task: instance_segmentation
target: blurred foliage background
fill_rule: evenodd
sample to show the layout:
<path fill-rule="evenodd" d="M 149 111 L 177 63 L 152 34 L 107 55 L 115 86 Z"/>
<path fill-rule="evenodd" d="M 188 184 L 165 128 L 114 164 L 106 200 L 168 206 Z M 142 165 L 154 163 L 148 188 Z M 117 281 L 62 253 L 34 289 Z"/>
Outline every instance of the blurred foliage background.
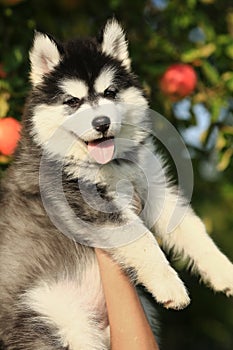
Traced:
<path fill-rule="evenodd" d="M 195 179 L 193 205 L 198 214 L 204 219 L 209 233 L 225 253 L 233 260 L 233 158 L 233 118 L 233 4 L 231 0 L 136 0 L 132 1 L 118 0 L 0 0 L 0 118 L 11 116 L 20 120 L 27 93 L 30 87 L 28 80 L 29 63 L 28 52 L 32 42 L 35 29 L 49 33 L 62 40 L 81 35 L 95 35 L 109 17 L 116 16 L 122 23 L 127 32 L 134 71 L 138 74 L 150 101 L 152 108 L 168 118 L 184 138 L 192 157 Z M 199 283 L 197 277 L 191 277 L 184 269 L 180 261 L 174 261 L 191 294 L 192 304 L 184 311 L 169 311 L 159 308 L 160 319 L 162 323 L 161 338 L 161 350 L 196 349 L 228 350 L 233 349 L 233 302 L 222 295 L 215 295 L 208 289 Z M 197 84 L 195 89 L 190 95 L 174 100 L 162 93 L 159 82 L 167 68 L 175 63 L 189 64 L 197 73 Z M 0 156 L 0 170 L 2 174 L 12 158 Z"/>

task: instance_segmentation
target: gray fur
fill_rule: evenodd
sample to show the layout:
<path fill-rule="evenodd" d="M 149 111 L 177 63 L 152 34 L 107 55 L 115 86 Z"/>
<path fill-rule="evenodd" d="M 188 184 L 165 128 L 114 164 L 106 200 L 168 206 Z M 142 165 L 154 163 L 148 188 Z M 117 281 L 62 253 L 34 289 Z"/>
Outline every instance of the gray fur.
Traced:
<path fill-rule="evenodd" d="M 52 282 L 67 279 L 71 280 L 80 276 L 80 281 L 86 270 L 91 264 L 96 263 L 93 249 L 75 242 L 59 232 L 50 220 L 43 206 L 39 185 L 39 169 L 42 150 L 32 138 L 32 129 L 31 118 L 34 106 L 41 100 L 33 90 L 28 99 L 23 118 L 23 127 L 21 140 L 15 156 L 15 162 L 8 168 L 1 185 L 0 204 L 0 338 L 5 350 L 65 350 L 57 336 L 56 326 L 45 324 L 34 311 L 25 309 L 20 300 L 25 292 L 32 288 L 42 281 Z M 63 171 L 63 187 L 66 198 L 74 212 L 85 221 L 93 222 L 99 227 L 109 221 L 115 225 L 123 220 L 121 213 L 113 207 L 113 214 L 95 210 L 87 206 L 77 188 L 77 179 L 70 177 L 66 171 L 72 162 L 70 158 Z M 48 157 L 47 163 L 48 169 L 45 186 L 51 195 L 56 187 L 56 178 L 54 178 L 54 167 L 61 166 L 59 159 Z M 57 219 L 64 215 L 63 204 L 58 198 L 56 204 Z M 108 195 L 104 184 L 97 184 L 102 196 L 107 202 L 111 199 Z M 92 196 L 91 183 L 85 183 L 88 194 Z M 134 206 L 140 206 L 137 198 Z M 66 222 L 64 224 L 68 233 L 69 228 Z"/>
<path fill-rule="evenodd" d="M 233 265 L 218 249 L 208 235 L 203 224 L 181 196 L 177 202 L 177 190 L 169 184 L 161 157 L 153 154 L 154 146 L 150 137 L 148 105 L 134 75 L 130 71 L 127 45 L 121 26 L 115 21 L 110 21 L 105 28 L 103 44 L 93 39 L 70 41 L 62 45 L 45 35 L 38 33 L 30 56 L 32 64 L 31 78 L 33 85 L 24 113 L 22 135 L 14 162 L 7 171 L 3 180 L 0 195 L 0 337 L 7 350 L 68 350 L 102 350 L 110 350 L 106 310 L 97 263 L 93 248 L 88 247 L 89 243 L 102 241 L 99 246 L 104 247 L 136 283 L 142 283 L 157 301 L 167 307 L 178 309 L 187 306 L 190 300 L 184 284 L 170 265 L 156 240 L 155 235 L 159 236 L 162 246 L 166 249 L 172 249 L 190 259 L 194 267 L 212 288 L 229 296 L 233 296 Z M 72 318 L 68 311 L 65 327 L 63 317 L 64 307 L 58 316 L 50 308 L 55 292 L 57 305 L 63 297 L 63 307 L 71 306 L 65 295 L 57 293 L 56 287 L 64 286 L 67 281 L 69 289 L 64 289 L 71 297 L 79 313 Z M 113 145 L 113 136 L 118 159 L 107 158 L 107 165 L 99 155 L 93 157 L 88 149 L 107 140 Z M 111 127 L 103 134 L 91 127 L 93 118 L 102 116 L 105 112 L 111 121 Z M 85 310 L 86 330 L 79 324 L 80 329 L 76 329 L 76 322 L 83 310 L 82 305 Z M 175 207 L 179 216 L 171 233 L 169 227 Z M 114 36 L 118 43 L 117 53 L 111 53 Z M 43 180 L 40 188 L 40 167 L 43 158 Z M 96 301 L 98 308 L 86 311 L 85 306 L 92 307 Z M 122 179 L 124 184 L 118 194 L 117 185 Z M 80 118 L 85 125 L 84 129 L 78 130 Z M 70 146 L 74 140 L 74 147 L 63 150 L 64 144 Z M 97 90 L 94 84 L 104 75 Z M 132 186 L 132 194 L 128 189 L 128 180 Z M 57 190 L 62 182 L 62 192 Z M 68 87 L 61 82 L 68 80 Z M 85 339 L 87 329 L 90 337 Z M 151 320 L 151 307 L 148 315 Z"/>

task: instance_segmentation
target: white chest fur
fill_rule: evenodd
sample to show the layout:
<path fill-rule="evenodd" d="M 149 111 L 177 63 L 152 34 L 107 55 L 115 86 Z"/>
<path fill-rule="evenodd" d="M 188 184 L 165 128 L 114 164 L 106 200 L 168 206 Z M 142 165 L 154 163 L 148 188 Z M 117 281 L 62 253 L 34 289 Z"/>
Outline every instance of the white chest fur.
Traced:
<path fill-rule="evenodd" d="M 69 277 L 54 281 L 45 282 L 41 283 L 32 289 L 26 292 L 22 300 L 24 306 L 38 313 L 43 321 L 57 329 L 57 335 L 64 347 L 69 346 L 69 349 L 76 350 L 92 350 L 91 344 L 95 343 L 97 350 L 108 349 L 109 339 L 109 335 L 107 317 L 104 297 L 97 262 L 94 262 L 86 268 L 82 276 L 77 276 L 76 279 Z"/>

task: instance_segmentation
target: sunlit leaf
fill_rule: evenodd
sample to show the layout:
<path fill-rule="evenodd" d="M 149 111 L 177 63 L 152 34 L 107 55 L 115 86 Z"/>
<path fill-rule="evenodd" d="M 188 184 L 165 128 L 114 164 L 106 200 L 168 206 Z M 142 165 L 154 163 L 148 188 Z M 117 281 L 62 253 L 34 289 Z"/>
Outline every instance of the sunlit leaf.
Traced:
<path fill-rule="evenodd" d="M 216 144 L 215 146 L 218 151 L 222 150 L 225 146 L 226 146 L 227 142 L 225 138 L 222 133 L 219 133 Z"/>
<path fill-rule="evenodd" d="M 206 140 L 208 133 L 208 131 L 204 131 L 200 134 L 199 138 L 202 144 L 204 144 Z"/>
<path fill-rule="evenodd" d="M 208 44 L 196 49 L 191 49 L 185 52 L 181 55 L 181 60 L 184 62 L 192 62 L 197 59 L 203 58 L 207 58 L 208 57 L 215 52 L 216 48 L 216 46 L 214 43 L 210 43 Z"/>
<path fill-rule="evenodd" d="M 226 34 L 221 34 L 219 35 L 218 35 L 216 40 L 218 45 L 227 45 L 232 43 L 232 37 L 230 35 Z"/>
<path fill-rule="evenodd" d="M 217 166 L 217 170 L 220 171 L 224 171 L 228 166 L 231 160 L 231 158 L 233 154 L 233 148 L 228 148 L 223 154 L 221 159 Z"/>
<path fill-rule="evenodd" d="M 0 153 L 0 164 L 8 164 L 11 160 L 12 158 L 8 156 L 2 155 Z"/>
<path fill-rule="evenodd" d="M 227 134 L 232 134 L 233 136 L 233 126 L 227 125 L 225 125 L 221 127 L 222 132 L 225 132 Z"/>
<path fill-rule="evenodd" d="M 227 56 L 232 59 L 233 59 L 233 44 L 227 46 L 225 51 Z"/>
<path fill-rule="evenodd" d="M 198 94 L 197 92 L 193 98 L 193 103 L 205 103 L 208 99 L 208 95 L 204 92 L 198 92 Z"/>
<path fill-rule="evenodd" d="M 226 83 L 227 88 L 232 92 L 233 92 L 233 78 L 231 79 L 229 79 Z"/>
<path fill-rule="evenodd" d="M 233 72 L 229 71 L 228 71 L 224 73 L 223 73 L 221 77 L 221 81 L 222 79 L 226 85 L 227 88 L 231 91 L 233 91 Z"/>
<path fill-rule="evenodd" d="M 6 96 L 6 94 L 1 94 L 0 97 L 0 118 L 5 117 L 7 114 L 9 110 L 10 106 L 7 100 L 9 99 Z"/>

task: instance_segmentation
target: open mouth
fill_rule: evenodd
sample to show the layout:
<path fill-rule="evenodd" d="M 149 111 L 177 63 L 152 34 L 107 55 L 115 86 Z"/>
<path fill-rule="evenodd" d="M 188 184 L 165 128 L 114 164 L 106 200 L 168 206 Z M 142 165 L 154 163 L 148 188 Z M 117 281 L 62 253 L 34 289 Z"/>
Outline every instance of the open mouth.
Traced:
<path fill-rule="evenodd" d="M 103 137 L 103 138 L 90 141 L 86 142 L 88 151 L 91 157 L 94 158 L 97 163 L 101 164 L 105 164 L 109 162 L 113 159 L 115 148 L 115 146 L 114 137 Z"/>

